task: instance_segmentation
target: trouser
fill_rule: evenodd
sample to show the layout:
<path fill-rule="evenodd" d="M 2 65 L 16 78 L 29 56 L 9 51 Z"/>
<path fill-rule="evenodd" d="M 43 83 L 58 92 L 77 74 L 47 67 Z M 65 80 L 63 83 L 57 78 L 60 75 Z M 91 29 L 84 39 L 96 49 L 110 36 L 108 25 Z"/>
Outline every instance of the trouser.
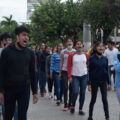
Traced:
<path fill-rule="evenodd" d="M 84 103 L 85 99 L 85 95 L 86 89 L 88 82 L 88 75 L 85 75 L 80 77 L 76 76 L 72 76 L 73 81 L 72 82 L 72 87 L 73 91 L 72 98 L 72 106 L 75 107 L 76 101 L 79 93 L 79 89 L 80 91 L 79 106 L 79 110 L 82 110 Z"/>
<path fill-rule="evenodd" d="M 120 88 L 116 88 L 116 92 L 119 103 L 120 105 Z M 119 120 L 120 120 L 120 112 L 119 114 Z"/>
<path fill-rule="evenodd" d="M 37 75 L 37 79 L 39 87 L 40 89 L 41 87 L 41 73 L 39 65 L 38 67 Z"/>
<path fill-rule="evenodd" d="M 29 104 L 30 96 L 30 86 L 27 86 L 23 87 L 17 87 L 7 88 L 5 89 L 4 98 L 5 114 L 5 120 L 12 120 L 12 119 L 14 115 L 16 103 L 18 104 L 18 120 L 27 120 L 27 112 Z"/>
<path fill-rule="evenodd" d="M 48 90 L 51 94 L 52 93 L 53 83 L 53 79 L 48 78 Z"/>
<path fill-rule="evenodd" d="M 18 105 L 16 105 L 14 115 L 14 120 L 18 120 Z M 5 120 L 5 114 L 4 103 L 2 106 L 2 110 L 3 120 Z"/>
<path fill-rule="evenodd" d="M 67 71 L 62 71 L 62 77 L 61 81 L 62 79 L 62 83 L 64 94 L 64 105 L 67 106 L 68 105 L 67 101 L 68 103 L 68 86 L 69 88 L 69 105 L 73 104 L 72 103 L 72 84 L 71 83 L 69 84 L 68 78 Z"/>
<path fill-rule="evenodd" d="M 41 71 L 40 74 L 41 78 L 40 83 L 40 90 L 43 95 L 44 93 L 47 81 L 46 74 L 46 73 Z"/>
<path fill-rule="evenodd" d="M 91 96 L 91 101 L 89 107 L 89 116 L 92 117 L 93 113 L 94 104 L 95 104 L 97 96 L 98 89 L 100 86 L 101 96 L 102 94 L 102 99 L 104 110 L 106 119 L 109 118 L 108 102 L 107 99 L 107 83 L 105 82 L 101 83 L 91 83 L 91 89 L 92 87 Z"/>
<path fill-rule="evenodd" d="M 111 65 L 109 66 L 108 67 L 109 79 L 111 86 L 112 84 L 112 80 L 111 77 L 113 73 L 113 79 L 115 84 L 115 71 L 113 71 L 115 70 L 111 71 L 112 66 Z"/>
<path fill-rule="evenodd" d="M 53 72 L 53 77 L 55 84 L 55 93 L 57 97 L 57 100 L 62 100 L 63 89 L 61 84 L 61 80 L 59 78 L 59 73 L 55 72 Z"/>

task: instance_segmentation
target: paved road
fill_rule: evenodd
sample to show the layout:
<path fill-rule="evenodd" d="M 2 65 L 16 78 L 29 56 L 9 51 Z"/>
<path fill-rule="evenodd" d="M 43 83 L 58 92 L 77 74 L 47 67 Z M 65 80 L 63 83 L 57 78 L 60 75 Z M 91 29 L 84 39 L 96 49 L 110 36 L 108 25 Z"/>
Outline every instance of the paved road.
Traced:
<path fill-rule="evenodd" d="M 43 98 L 39 97 L 39 101 L 38 104 L 34 105 L 32 103 L 32 99 L 31 99 L 28 115 L 28 120 L 87 120 L 88 114 L 88 108 L 90 100 L 91 94 L 90 96 L 90 92 L 87 92 L 86 95 L 86 100 L 85 102 L 84 109 L 83 109 L 86 113 L 87 114 L 83 117 L 78 115 L 78 109 L 79 105 L 77 100 L 76 111 L 75 115 L 71 115 L 69 111 L 65 112 L 62 111 L 63 107 L 63 105 L 59 106 L 60 107 L 56 106 L 56 105 L 54 100 L 49 100 L 47 96 Z M 118 120 L 119 112 L 120 111 L 120 107 L 117 100 L 116 95 L 114 91 L 110 91 L 112 92 L 108 92 L 108 97 L 110 112 L 110 117 L 111 119 L 109 120 Z M 94 120 L 104 120 L 104 115 L 103 106 L 101 100 L 101 95 L 99 91 L 97 101 L 95 105 L 94 112 Z"/>

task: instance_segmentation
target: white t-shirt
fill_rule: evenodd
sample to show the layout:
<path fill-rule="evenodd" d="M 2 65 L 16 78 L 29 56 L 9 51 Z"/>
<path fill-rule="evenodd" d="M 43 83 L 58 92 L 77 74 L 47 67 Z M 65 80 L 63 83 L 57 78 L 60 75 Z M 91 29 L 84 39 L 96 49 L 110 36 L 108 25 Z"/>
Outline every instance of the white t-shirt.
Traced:
<path fill-rule="evenodd" d="M 75 76 L 81 76 L 79 77 L 83 76 L 87 74 L 87 67 L 86 62 L 87 64 L 87 59 L 85 54 L 80 54 L 82 55 L 75 54 L 72 59 L 72 75 Z"/>
<path fill-rule="evenodd" d="M 77 51 L 74 49 L 71 50 L 65 49 L 61 51 L 61 53 L 63 56 L 63 64 L 62 69 L 63 71 L 67 71 L 67 64 L 69 52 L 70 53 Z"/>
<path fill-rule="evenodd" d="M 113 65 L 113 60 L 114 56 L 116 56 L 118 52 L 118 50 L 119 49 L 115 48 L 112 50 L 111 50 L 108 48 L 107 48 L 104 53 L 104 56 L 108 58 L 108 65 Z"/>
<path fill-rule="evenodd" d="M 0 57 L 3 49 L 3 48 L 0 48 Z"/>

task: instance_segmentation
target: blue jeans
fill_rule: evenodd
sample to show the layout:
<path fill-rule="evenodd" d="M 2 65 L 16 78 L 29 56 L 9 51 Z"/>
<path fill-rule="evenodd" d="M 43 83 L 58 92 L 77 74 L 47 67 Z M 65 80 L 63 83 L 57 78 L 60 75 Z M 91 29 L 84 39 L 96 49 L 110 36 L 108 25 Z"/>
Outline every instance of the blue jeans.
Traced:
<path fill-rule="evenodd" d="M 119 103 L 120 105 L 120 88 L 116 88 L 116 92 Z M 120 120 L 120 112 L 119 114 L 119 120 Z"/>
<path fill-rule="evenodd" d="M 37 75 L 37 80 L 39 85 L 39 89 L 41 85 L 40 86 L 41 80 L 41 73 L 39 65 L 37 68 L 38 68 Z"/>
<path fill-rule="evenodd" d="M 55 72 L 53 72 L 53 77 L 55 85 L 55 91 L 57 98 L 57 100 L 62 100 L 63 88 L 62 90 L 61 80 L 59 78 L 59 73 Z"/>
<path fill-rule="evenodd" d="M 40 90 L 43 95 L 44 93 L 47 81 L 46 74 L 46 73 L 41 71 L 40 74 L 41 79 L 40 80 L 39 85 L 40 83 Z"/>
<path fill-rule="evenodd" d="M 85 75 L 80 77 L 74 76 L 72 76 L 72 81 L 73 79 L 72 84 L 73 91 L 72 98 L 72 106 L 75 107 L 76 101 L 79 93 L 79 89 L 80 89 L 80 93 L 79 106 L 79 110 L 82 110 L 84 103 L 85 99 L 85 95 L 86 89 L 88 82 L 88 75 Z"/>

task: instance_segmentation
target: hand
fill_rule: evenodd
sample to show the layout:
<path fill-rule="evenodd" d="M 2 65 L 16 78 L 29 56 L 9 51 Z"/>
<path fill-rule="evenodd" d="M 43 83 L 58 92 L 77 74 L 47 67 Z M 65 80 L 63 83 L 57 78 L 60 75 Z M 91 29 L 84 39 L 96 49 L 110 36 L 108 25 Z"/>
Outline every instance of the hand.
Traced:
<path fill-rule="evenodd" d="M 88 91 L 91 91 L 92 90 L 91 85 L 88 85 Z"/>
<path fill-rule="evenodd" d="M 33 96 L 33 104 L 36 104 L 38 101 L 38 96 L 39 95 L 35 94 Z"/>
<path fill-rule="evenodd" d="M 61 73 L 59 73 L 59 78 L 61 81 Z"/>
<path fill-rule="evenodd" d="M 108 87 L 108 91 L 111 91 L 111 85 L 109 83 Z"/>
<path fill-rule="evenodd" d="M 47 73 L 47 78 L 49 78 L 50 77 Z"/>
<path fill-rule="evenodd" d="M 51 73 L 50 75 L 50 79 L 53 79 L 53 75 Z"/>
<path fill-rule="evenodd" d="M 72 78 L 73 77 L 69 78 L 69 82 L 72 83 Z"/>
<path fill-rule="evenodd" d="M 3 104 L 3 93 L 0 93 L 0 105 Z"/>

